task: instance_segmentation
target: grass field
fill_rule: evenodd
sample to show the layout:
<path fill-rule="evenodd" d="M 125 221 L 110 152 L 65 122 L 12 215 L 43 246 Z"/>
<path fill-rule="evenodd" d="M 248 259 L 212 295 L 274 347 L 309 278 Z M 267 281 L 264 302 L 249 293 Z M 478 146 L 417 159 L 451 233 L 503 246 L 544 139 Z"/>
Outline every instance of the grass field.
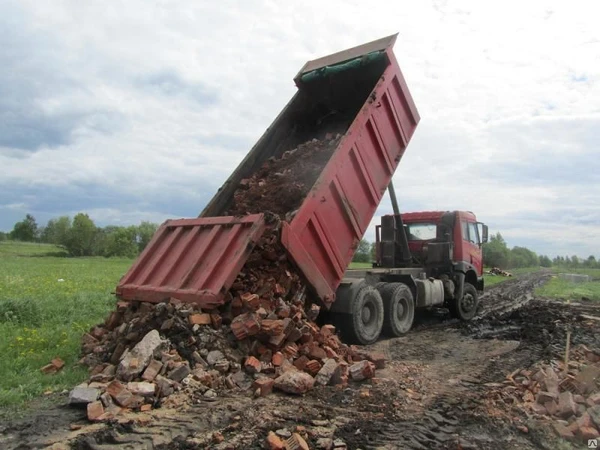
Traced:
<path fill-rule="evenodd" d="M 4 360 L 0 367 L 0 409 L 9 410 L 43 394 L 69 388 L 86 378 L 86 370 L 74 366 L 78 359 L 81 335 L 94 324 L 103 321 L 115 300 L 111 294 L 120 278 L 131 264 L 132 260 L 95 258 L 69 258 L 49 255 L 62 255 L 64 251 L 52 245 L 0 242 L 0 353 Z M 61 357 L 67 364 L 59 374 L 47 375 L 41 373 L 39 369 L 56 357 Z"/>
<path fill-rule="evenodd" d="M 132 260 L 96 257 L 92 258 L 68 258 L 62 249 L 51 245 L 5 242 L 0 242 L 0 353 L 3 357 L 3 362 L 0 366 L 0 416 L 11 414 L 18 409 L 22 410 L 29 400 L 43 397 L 45 393 L 58 392 L 72 387 L 87 377 L 87 370 L 76 365 L 79 356 L 81 335 L 93 325 L 102 322 L 114 305 L 115 299 L 112 294 L 120 278 L 132 264 Z M 584 296 L 600 301 L 600 282 L 573 285 L 554 278 L 549 284 L 539 289 L 538 295 L 577 300 Z M 39 369 L 56 357 L 61 357 L 66 363 L 65 368 L 56 375 L 44 375 Z M 486 276 L 486 286 L 511 279 Z M 600 279 L 600 270 L 575 270 Z M 352 263 L 351 268 L 371 268 L 371 263 Z M 520 269 L 512 273 L 517 274 L 537 269 Z"/>
<path fill-rule="evenodd" d="M 583 297 L 593 301 L 600 302 L 600 269 L 572 269 L 556 268 L 552 270 L 556 273 L 572 273 L 585 274 L 590 276 L 592 281 L 584 283 L 575 283 L 564 280 L 557 277 L 552 279 L 546 284 L 535 290 L 536 295 L 545 297 L 575 301 L 581 301 Z"/>

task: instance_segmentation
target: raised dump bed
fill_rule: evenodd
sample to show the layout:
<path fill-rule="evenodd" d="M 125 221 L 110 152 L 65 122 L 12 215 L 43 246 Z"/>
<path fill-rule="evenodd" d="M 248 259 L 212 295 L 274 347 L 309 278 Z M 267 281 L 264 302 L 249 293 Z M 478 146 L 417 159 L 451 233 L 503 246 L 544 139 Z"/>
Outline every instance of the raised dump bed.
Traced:
<path fill-rule="evenodd" d="M 326 306 L 330 306 L 347 267 L 379 204 L 420 119 L 392 50 L 395 35 L 306 63 L 295 77 L 297 92 L 205 208 L 199 218 L 165 222 L 117 288 L 117 295 L 128 300 L 158 301 L 170 297 L 212 306 L 220 304 L 265 227 L 265 216 L 255 213 L 274 212 L 282 221 L 280 242 L 311 288 Z"/>

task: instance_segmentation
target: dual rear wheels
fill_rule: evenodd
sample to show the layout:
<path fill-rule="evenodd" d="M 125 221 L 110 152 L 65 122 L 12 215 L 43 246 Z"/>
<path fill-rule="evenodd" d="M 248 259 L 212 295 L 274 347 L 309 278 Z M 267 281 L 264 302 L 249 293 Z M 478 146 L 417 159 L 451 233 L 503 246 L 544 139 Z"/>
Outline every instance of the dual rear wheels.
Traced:
<path fill-rule="evenodd" d="M 415 316 L 415 301 L 411 290 L 405 283 L 378 283 L 375 287 L 362 282 L 349 292 L 349 296 L 345 299 L 348 303 L 346 312 L 339 315 L 338 325 L 346 342 L 364 345 L 373 344 L 382 334 L 388 337 L 397 337 L 406 334 L 412 327 Z M 476 314 L 478 303 L 477 289 L 471 283 L 464 283 L 463 294 L 460 299 L 451 300 L 447 305 L 452 316 L 464 321 L 472 319 Z"/>
<path fill-rule="evenodd" d="M 375 287 L 365 283 L 357 290 L 355 295 L 350 299 L 349 314 L 343 314 L 341 326 L 345 339 L 350 342 L 365 345 L 374 343 L 382 333 L 389 337 L 396 337 L 407 333 L 412 326 L 414 319 L 414 312 L 415 308 L 413 296 L 408 286 L 402 283 L 380 283 Z"/>

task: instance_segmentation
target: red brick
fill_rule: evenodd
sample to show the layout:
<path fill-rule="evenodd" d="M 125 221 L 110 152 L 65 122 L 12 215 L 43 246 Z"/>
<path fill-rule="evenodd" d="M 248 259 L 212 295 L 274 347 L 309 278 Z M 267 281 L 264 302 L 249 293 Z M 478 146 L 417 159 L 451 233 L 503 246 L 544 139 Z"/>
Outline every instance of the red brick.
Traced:
<path fill-rule="evenodd" d="M 304 370 L 308 362 L 310 361 L 308 357 L 304 355 L 302 355 L 294 361 L 293 365 L 299 370 Z"/>
<path fill-rule="evenodd" d="M 253 356 L 249 356 L 246 360 L 244 364 L 244 366 L 247 372 L 252 373 L 257 373 L 261 371 L 261 369 L 262 365 L 260 361 Z"/>
<path fill-rule="evenodd" d="M 98 339 L 97 339 L 90 334 L 89 333 L 85 333 L 82 337 L 82 343 L 86 345 L 95 346 L 99 344 L 99 343 Z"/>
<path fill-rule="evenodd" d="M 336 385 L 340 385 L 345 386 L 348 382 L 348 367 L 349 367 L 347 363 L 343 361 L 340 361 L 333 375 L 331 380 L 331 384 Z"/>
<path fill-rule="evenodd" d="M 277 295 L 282 295 L 286 294 L 286 289 L 279 284 L 277 283 L 276 282 L 274 290 Z"/>
<path fill-rule="evenodd" d="M 192 314 L 189 316 L 189 320 L 190 324 L 195 325 L 208 325 L 212 324 L 212 322 L 211 315 L 207 313 L 200 313 L 198 314 Z"/>
<path fill-rule="evenodd" d="M 359 381 L 366 379 L 372 378 L 375 374 L 375 365 L 369 361 L 363 360 L 352 365 L 349 369 L 350 376 L 352 380 Z"/>
<path fill-rule="evenodd" d="M 291 437 L 287 439 L 286 444 L 286 449 L 301 450 L 310 450 L 310 448 L 307 443 L 301 435 L 297 433 L 293 433 Z"/>
<path fill-rule="evenodd" d="M 266 334 L 270 336 L 276 336 L 282 334 L 284 329 L 284 324 L 282 320 L 276 320 L 266 319 L 261 322 L 261 331 Z"/>
<path fill-rule="evenodd" d="M 52 360 L 51 363 L 57 370 L 61 370 L 64 367 L 65 363 L 62 359 L 57 357 Z"/>
<path fill-rule="evenodd" d="M 58 371 L 56 367 L 52 364 L 47 364 L 40 369 L 42 373 L 47 374 L 52 374 L 57 372 Z"/>
<path fill-rule="evenodd" d="M 267 449 L 270 450 L 284 450 L 285 446 L 282 440 L 272 431 L 271 430 L 268 434 L 266 441 Z"/>
<path fill-rule="evenodd" d="M 143 373 L 141 378 L 144 380 L 149 381 L 153 381 L 160 372 L 162 368 L 163 364 L 159 361 L 155 360 L 151 360 L 149 364 Z"/>
<path fill-rule="evenodd" d="M 385 368 L 386 358 L 384 354 L 380 353 L 371 353 L 367 355 L 367 359 L 373 363 L 378 370 L 383 369 Z"/>
<path fill-rule="evenodd" d="M 116 380 L 114 380 L 108 385 L 106 390 L 117 404 L 121 406 L 127 407 L 128 402 L 131 400 L 132 396 L 131 392 L 128 391 L 123 384 Z"/>
<path fill-rule="evenodd" d="M 95 402 L 88 403 L 87 406 L 87 416 L 90 421 L 94 421 L 99 419 L 98 418 L 104 414 L 104 408 L 101 401 L 93 401 Z"/>
<path fill-rule="evenodd" d="M 212 313 L 214 314 L 210 314 L 212 325 L 215 329 L 219 329 L 221 327 L 222 323 L 222 318 L 220 314 Z"/>
<path fill-rule="evenodd" d="M 292 343 L 285 346 L 282 351 L 288 358 L 296 358 L 298 355 L 298 346 L 294 343 Z"/>
<path fill-rule="evenodd" d="M 241 314 L 234 318 L 231 325 L 231 329 L 238 340 L 241 340 L 249 336 L 256 335 L 260 330 L 260 324 L 258 320 L 256 315 L 252 313 L 248 313 L 244 314 Z"/>
<path fill-rule="evenodd" d="M 283 361 L 284 358 L 282 353 L 280 352 L 276 352 L 272 357 L 272 364 L 277 367 L 281 365 Z"/>
<path fill-rule="evenodd" d="M 339 355 L 330 347 L 325 345 L 323 348 L 325 351 L 328 358 L 331 358 L 335 359 L 339 358 Z"/>
<path fill-rule="evenodd" d="M 274 380 L 270 378 L 260 378 L 254 381 L 252 388 L 259 391 L 261 396 L 265 396 L 269 395 L 272 391 L 273 390 Z"/>
<path fill-rule="evenodd" d="M 313 376 L 314 376 L 318 373 L 321 368 L 321 364 L 317 361 L 315 360 L 311 360 L 309 361 L 308 361 L 304 369 L 303 370 Z"/>
<path fill-rule="evenodd" d="M 320 347 L 315 343 L 314 343 L 310 345 L 309 350 L 308 356 L 312 359 L 319 360 L 323 360 L 327 358 L 327 354 L 324 349 Z"/>
<path fill-rule="evenodd" d="M 241 297 L 242 303 L 247 307 L 253 310 L 255 310 L 259 308 L 260 304 L 259 296 L 256 294 L 249 293 L 245 293 L 241 295 Z"/>

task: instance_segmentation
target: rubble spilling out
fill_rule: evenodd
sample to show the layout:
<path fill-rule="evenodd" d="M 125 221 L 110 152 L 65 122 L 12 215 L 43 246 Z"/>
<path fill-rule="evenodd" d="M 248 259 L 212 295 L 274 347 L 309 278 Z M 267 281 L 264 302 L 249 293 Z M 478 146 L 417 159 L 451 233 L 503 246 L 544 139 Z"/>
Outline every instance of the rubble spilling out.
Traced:
<path fill-rule="evenodd" d="M 287 258 L 278 236 L 279 221 L 275 219 L 257 244 L 231 288 L 223 305 L 217 309 L 205 310 L 172 298 L 160 303 L 120 302 L 103 324 L 93 327 L 82 339 L 83 363 L 90 368 L 90 380 L 71 391 L 70 402 L 75 405 L 87 405 L 89 420 L 106 420 L 125 410 L 148 410 L 168 403 L 168 397 L 177 392 L 185 392 L 191 402 L 215 400 L 223 390 L 240 390 L 255 396 L 267 396 L 273 389 L 300 396 L 316 386 L 345 385 L 350 380 L 359 381 L 374 377 L 376 368 L 382 368 L 384 359 L 379 355 L 371 355 L 341 343 L 332 324 L 319 327 L 315 322 L 321 307 L 308 298 L 306 286 L 300 274 Z M 244 181 L 235 196 L 235 213 L 272 212 L 283 218 L 305 196 L 339 141 L 339 135 L 326 141 L 312 141 L 284 154 L 279 160 L 269 160 L 254 177 Z M 286 196 L 277 182 L 278 174 L 293 182 L 292 197 Z"/>
<path fill-rule="evenodd" d="M 528 369 L 517 370 L 507 376 L 503 384 L 489 383 L 493 389 L 489 396 L 490 404 L 513 404 L 530 416 L 550 420 L 557 434 L 568 440 L 584 440 L 597 438 L 600 434 L 600 353 L 590 349 L 583 344 L 574 349 L 566 368 L 564 361 L 552 360 L 547 363 L 540 363 Z"/>

